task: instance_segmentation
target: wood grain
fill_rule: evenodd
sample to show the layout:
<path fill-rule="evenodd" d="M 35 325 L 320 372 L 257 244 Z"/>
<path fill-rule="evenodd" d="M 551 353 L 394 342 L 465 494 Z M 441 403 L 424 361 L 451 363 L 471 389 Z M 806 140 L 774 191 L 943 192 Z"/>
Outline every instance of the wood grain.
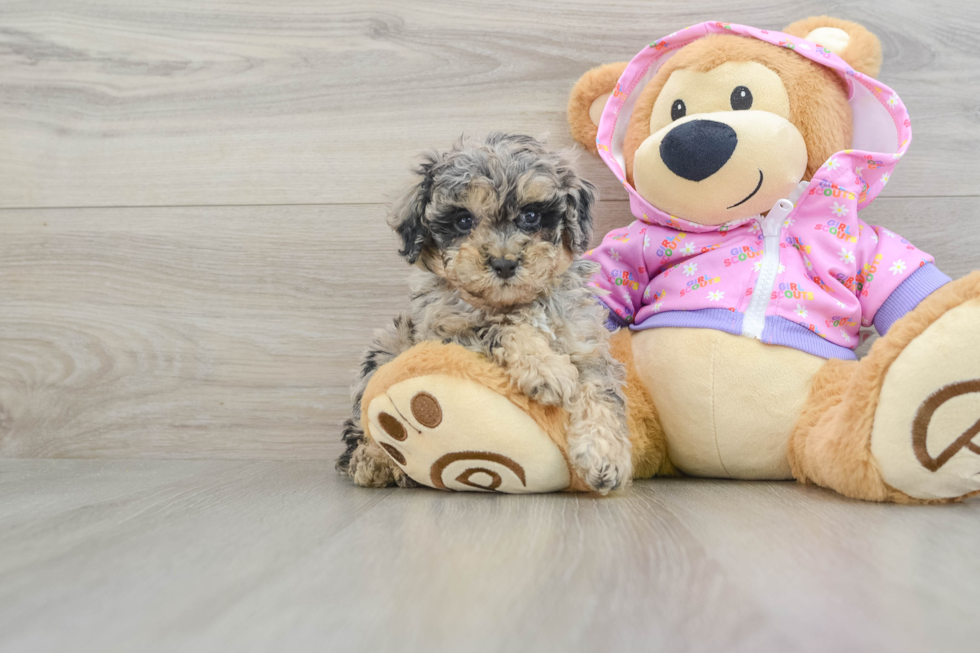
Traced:
<path fill-rule="evenodd" d="M 974 617 L 980 594 L 980 561 L 971 552 L 980 536 L 980 502 L 924 509 L 852 502 L 819 489 L 786 483 L 678 480 L 646 481 L 611 499 L 560 495 L 508 497 L 440 493 L 432 490 L 368 490 L 353 488 L 319 462 L 121 461 L 7 461 L 0 461 L 0 649 L 7 651 L 266 651 L 640 650 L 663 651 L 975 651 L 980 624 Z"/>
<path fill-rule="evenodd" d="M 337 439 L 336 425 L 348 403 L 346 386 L 373 327 L 407 303 L 406 268 L 380 215 L 381 207 L 139 209 L 3 212 L 0 219 L 6 237 L 1 245 L 0 295 L 6 298 L 0 329 L 0 446 L 5 456 L 128 456 L 141 449 L 147 456 L 327 457 L 326 445 Z"/>
<path fill-rule="evenodd" d="M 0 6 L 0 651 L 340 651 L 357 650 L 974 651 L 978 637 L 980 502 L 924 509 L 853 502 L 816 488 L 785 484 L 674 480 L 645 482 L 606 500 L 585 496 L 488 497 L 421 490 L 359 491 L 331 471 L 353 368 L 373 329 L 407 305 L 408 271 L 384 222 L 384 201 L 398 190 L 414 152 L 496 129 L 548 135 L 557 146 L 571 145 L 563 114 L 569 88 L 589 66 L 630 57 L 650 39 L 703 20 L 721 19 L 774 28 L 822 12 L 861 21 L 881 37 L 886 57 L 881 77 L 901 94 L 913 116 L 915 141 L 882 197 L 861 216 L 896 230 L 927 251 L 955 278 L 980 267 L 980 175 L 977 171 L 980 4 L 959 0 L 859 3 L 636 0 L 437 1 L 179 0 L 5 0 Z M 583 155 L 581 169 L 601 187 L 596 237 L 631 220 L 622 189 L 598 160 Z"/>
<path fill-rule="evenodd" d="M 549 135 L 555 145 L 571 145 L 563 115 L 568 93 L 578 76 L 595 64 L 628 59 L 652 39 L 704 20 L 730 20 L 777 29 L 808 15 L 829 12 L 862 22 L 881 37 L 886 58 L 881 77 L 902 95 L 913 117 L 915 142 L 886 196 L 977 196 L 979 176 L 974 154 L 980 147 L 976 88 L 980 82 L 980 52 L 975 46 L 980 4 L 958 0 L 930 2 L 927 9 L 915 0 L 829 6 L 819 0 L 777 5 L 749 0 L 704 0 L 682 4 L 671 0 L 631 0 L 598 6 L 590 0 L 537 0 L 489 5 L 478 0 L 325 2 L 281 1 L 111 0 L 94 4 L 61 0 L 5 0 L 0 9 L 0 207 L 25 207 L 336 203 L 375 203 L 404 168 L 407 156 L 424 148 L 447 145 L 462 132 L 479 135 L 498 129 Z M 590 159 L 583 165 L 611 200 L 626 197 L 600 161 Z"/>
<path fill-rule="evenodd" d="M 0 457 L 243 458 L 332 458 L 337 450 L 338 424 L 348 411 L 348 384 L 371 332 L 407 305 L 409 267 L 396 255 L 397 241 L 385 226 L 383 206 L 222 207 L 0 210 L 0 295 Z M 961 227 L 980 222 L 980 209 L 972 198 L 950 199 L 880 199 L 862 214 L 867 221 L 884 223 L 936 256 L 941 267 L 955 277 L 980 267 L 980 232 Z M 596 238 L 630 219 L 627 202 L 600 202 Z"/>

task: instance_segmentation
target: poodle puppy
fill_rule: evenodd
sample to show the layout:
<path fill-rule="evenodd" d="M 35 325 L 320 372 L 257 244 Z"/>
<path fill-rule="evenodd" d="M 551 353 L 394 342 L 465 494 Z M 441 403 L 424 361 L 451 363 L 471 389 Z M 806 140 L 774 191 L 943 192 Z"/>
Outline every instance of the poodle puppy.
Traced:
<path fill-rule="evenodd" d="M 567 435 L 571 465 L 587 485 L 602 494 L 626 485 L 631 478 L 631 455 L 623 397 L 624 367 L 611 356 L 604 309 L 587 283 L 597 269 L 595 264 L 577 258 L 591 242 L 595 188 L 576 174 L 569 161 L 530 136 L 494 133 L 481 142 L 461 139 L 448 150 L 427 152 L 414 170 L 418 178 L 392 208 L 390 223 L 402 240 L 401 255 L 417 268 L 412 280 L 411 308 L 378 333 L 364 357 L 352 394 L 352 416 L 343 423 L 345 449 L 336 466 L 361 486 L 415 485 L 379 445 L 366 438 L 361 420 L 361 396 L 375 370 L 419 342 L 430 340 L 457 344 L 482 354 L 505 370 L 515 387 L 540 404 L 563 406 L 570 416 Z"/>

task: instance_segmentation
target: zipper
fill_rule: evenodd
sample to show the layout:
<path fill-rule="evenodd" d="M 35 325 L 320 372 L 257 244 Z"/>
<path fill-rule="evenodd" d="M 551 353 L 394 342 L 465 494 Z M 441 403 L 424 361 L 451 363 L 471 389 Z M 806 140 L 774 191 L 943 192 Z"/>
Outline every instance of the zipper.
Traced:
<path fill-rule="evenodd" d="M 767 216 L 759 221 L 764 238 L 762 265 L 753 290 L 752 297 L 743 319 L 742 335 L 761 340 L 772 291 L 778 273 L 780 254 L 779 239 L 784 221 L 796 206 L 789 199 L 780 199 L 769 212 Z"/>

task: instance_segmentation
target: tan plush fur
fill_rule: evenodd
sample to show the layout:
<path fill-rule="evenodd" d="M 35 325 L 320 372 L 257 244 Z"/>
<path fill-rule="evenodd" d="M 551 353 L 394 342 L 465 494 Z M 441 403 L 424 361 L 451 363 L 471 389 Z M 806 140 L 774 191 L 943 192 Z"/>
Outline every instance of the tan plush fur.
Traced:
<path fill-rule="evenodd" d="M 876 341 L 868 356 L 858 362 L 830 360 L 813 381 L 808 402 L 790 440 L 788 457 L 795 477 L 802 482 L 810 482 L 833 489 L 847 496 L 866 500 L 906 503 L 947 503 L 965 498 L 929 501 L 912 498 L 887 485 L 882 479 L 871 453 L 870 440 L 880 389 L 891 364 L 912 340 L 924 332 L 926 328 L 954 307 L 980 296 L 980 272 L 975 272 L 941 288 L 928 297 L 913 311 L 895 323 L 886 336 Z"/>
<path fill-rule="evenodd" d="M 365 389 L 362 401 L 362 421 L 367 439 L 373 443 L 368 424 L 367 410 L 373 399 L 393 385 L 407 379 L 430 374 L 443 374 L 473 381 L 503 396 L 529 415 L 561 450 L 567 461 L 569 455 L 566 431 L 568 424 L 568 412 L 559 406 L 547 406 L 533 401 L 515 387 L 504 370 L 481 356 L 458 345 L 433 342 L 423 342 L 416 345 L 393 361 L 380 367 L 375 373 Z M 578 476 L 570 465 L 569 472 L 572 480 L 568 490 L 577 491 L 589 491 L 586 485 Z"/>
<path fill-rule="evenodd" d="M 858 362 L 830 360 L 813 376 L 808 399 L 788 442 L 788 458 L 793 475 L 802 482 L 816 483 L 856 499 L 907 503 L 930 503 L 954 500 L 916 500 L 884 482 L 871 450 L 871 436 L 881 389 L 891 366 L 908 344 L 953 308 L 980 295 L 980 273 L 974 273 L 937 291 L 880 338 L 866 358 Z M 790 102 L 790 122 L 799 130 L 807 147 L 806 181 L 833 153 L 851 147 L 851 115 L 846 96 L 846 84 L 840 76 L 794 52 L 755 40 L 731 35 L 713 35 L 694 42 L 678 50 L 639 92 L 627 129 L 623 149 L 628 182 L 634 183 L 633 168 L 637 150 L 651 135 L 651 119 L 656 104 L 672 73 L 681 69 L 704 74 L 730 62 L 756 62 L 775 72 L 783 83 Z M 654 385 L 644 387 L 636 372 L 632 350 L 624 344 L 629 337 L 623 331 L 614 337 L 611 350 L 627 367 L 630 429 L 635 451 L 634 466 L 639 477 L 656 466 L 661 446 L 663 450 L 661 473 L 672 465 L 667 459 L 664 433 L 651 398 L 659 379 L 646 379 Z M 878 74 L 882 58 L 880 41 L 866 29 L 855 23 L 820 15 L 793 23 L 783 31 L 803 39 L 819 28 L 845 31 L 847 40 L 828 44 L 854 69 L 873 77 Z M 593 152 L 596 130 L 587 113 L 592 100 L 613 90 L 622 70 L 619 63 L 587 72 L 573 90 L 569 106 L 569 120 L 574 138 Z"/>
<path fill-rule="evenodd" d="M 787 443 L 806 400 L 811 380 L 826 363 L 825 359 L 792 348 L 767 345 L 757 340 L 712 329 L 668 328 L 642 329 L 632 334 L 632 352 L 640 379 L 657 409 L 672 463 L 687 474 L 701 477 L 786 480 L 793 477 L 786 455 Z"/>
<path fill-rule="evenodd" d="M 567 118 L 572 136 L 581 145 L 593 153 L 597 152 L 596 144 L 597 128 L 590 117 L 589 112 L 592 103 L 600 96 L 613 91 L 620 76 L 627 66 L 626 61 L 602 65 L 592 69 L 583 75 L 572 89 L 567 109 Z"/>
<path fill-rule="evenodd" d="M 622 329 L 613 335 L 610 341 L 610 349 L 614 357 L 626 366 L 626 382 L 624 388 L 627 405 L 627 419 L 632 447 L 632 454 L 634 478 L 649 478 L 655 475 L 673 475 L 677 474 L 667 455 L 667 444 L 657 410 L 650 398 L 637 372 L 633 357 L 630 330 Z"/>
<path fill-rule="evenodd" d="M 872 77 L 877 77 L 882 63 L 882 50 L 880 40 L 865 28 L 857 23 L 827 16 L 818 16 L 804 19 L 793 23 L 782 31 L 796 37 L 804 38 L 813 30 L 823 27 L 828 27 L 840 29 L 846 32 L 850 38 L 847 47 L 838 55 L 854 69 Z"/>

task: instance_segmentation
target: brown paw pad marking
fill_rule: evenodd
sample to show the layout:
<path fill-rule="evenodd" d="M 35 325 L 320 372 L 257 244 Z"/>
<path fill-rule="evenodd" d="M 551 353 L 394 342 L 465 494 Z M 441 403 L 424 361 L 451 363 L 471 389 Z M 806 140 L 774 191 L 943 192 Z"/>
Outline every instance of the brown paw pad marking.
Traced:
<path fill-rule="evenodd" d="M 973 379 L 944 386 L 927 398 L 918 409 L 913 422 L 912 433 L 913 450 L 921 465 L 930 471 L 935 472 L 944 465 L 957 453 L 964 448 L 976 454 L 980 454 L 980 447 L 971 440 L 980 433 L 980 420 L 964 432 L 935 458 L 929 454 L 927 444 L 929 424 L 935 412 L 948 401 L 965 394 L 980 392 L 980 379 Z"/>
<path fill-rule="evenodd" d="M 485 464 L 489 462 L 508 470 L 515 475 L 522 485 L 526 487 L 526 478 L 525 471 L 522 466 L 510 458 L 497 453 L 487 452 L 463 451 L 446 454 L 441 457 L 431 466 L 430 475 L 433 486 L 440 489 L 448 489 L 443 479 L 443 473 L 448 466 L 459 461 L 478 461 Z M 481 466 L 476 466 L 467 468 L 454 480 L 471 487 L 493 491 L 501 485 L 502 477 L 497 472 Z M 488 485 L 481 485 L 471 480 L 471 476 L 480 473 L 490 476 L 492 482 Z"/>
<path fill-rule="evenodd" d="M 378 421 L 385 432 L 394 439 L 398 441 L 404 441 L 407 437 L 407 432 L 403 425 L 393 416 L 385 412 L 381 412 L 378 417 Z"/>
<path fill-rule="evenodd" d="M 412 398 L 410 406 L 413 415 L 419 423 L 428 428 L 436 428 L 441 422 L 443 417 L 441 407 L 437 400 L 430 394 L 426 392 L 419 392 Z"/>
<path fill-rule="evenodd" d="M 455 480 L 462 484 L 479 489 L 494 491 L 501 485 L 502 479 L 499 474 L 489 469 L 488 468 L 469 468 L 458 476 Z M 471 480 L 472 476 L 478 473 L 488 475 L 491 479 L 490 485 L 482 485 Z"/>
<path fill-rule="evenodd" d="M 386 443 L 381 442 L 380 445 L 396 462 L 402 465 L 406 465 L 406 460 L 403 454 L 398 450 L 394 447 Z"/>

